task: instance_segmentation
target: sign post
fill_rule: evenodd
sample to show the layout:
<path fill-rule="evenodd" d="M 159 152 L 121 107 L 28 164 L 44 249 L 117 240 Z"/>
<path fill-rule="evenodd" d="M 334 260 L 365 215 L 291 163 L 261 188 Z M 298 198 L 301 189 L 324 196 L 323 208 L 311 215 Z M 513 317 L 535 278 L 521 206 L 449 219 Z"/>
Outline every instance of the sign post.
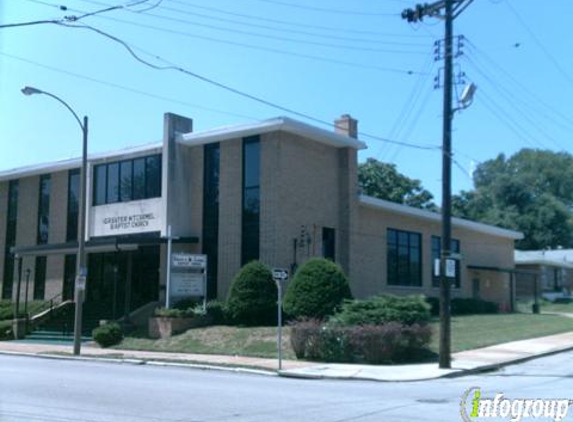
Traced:
<path fill-rule="evenodd" d="M 273 278 L 277 286 L 278 291 L 278 295 L 277 308 L 278 309 L 277 330 L 278 335 L 277 338 L 278 370 L 282 370 L 282 303 L 283 289 L 284 285 L 288 279 L 289 275 L 288 270 L 279 268 L 274 268 L 272 272 Z"/>

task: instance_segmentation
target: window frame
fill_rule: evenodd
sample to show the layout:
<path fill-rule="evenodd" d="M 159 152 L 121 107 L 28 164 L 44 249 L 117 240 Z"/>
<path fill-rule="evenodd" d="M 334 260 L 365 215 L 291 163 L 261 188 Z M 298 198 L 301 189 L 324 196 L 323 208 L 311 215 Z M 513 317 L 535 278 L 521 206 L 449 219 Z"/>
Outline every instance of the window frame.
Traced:
<path fill-rule="evenodd" d="M 386 250 L 387 258 L 387 266 L 386 277 L 387 285 L 399 287 L 414 287 L 418 288 L 423 286 L 423 277 L 422 270 L 423 266 L 422 251 L 422 235 L 421 233 L 391 228 L 387 228 Z M 417 262 L 411 258 L 415 255 Z M 415 271 L 412 270 L 416 267 Z"/>

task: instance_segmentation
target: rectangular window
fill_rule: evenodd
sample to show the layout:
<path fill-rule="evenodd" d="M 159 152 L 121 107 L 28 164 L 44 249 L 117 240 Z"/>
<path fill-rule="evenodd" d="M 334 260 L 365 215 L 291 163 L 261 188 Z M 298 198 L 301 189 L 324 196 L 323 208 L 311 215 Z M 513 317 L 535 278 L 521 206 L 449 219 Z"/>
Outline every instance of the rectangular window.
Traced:
<path fill-rule="evenodd" d="M 65 255 L 64 271 L 64 275 L 62 295 L 62 300 L 73 300 L 74 298 L 75 272 L 76 274 L 76 255 Z"/>
<path fill-rule="evenodd" d="M 161 196 L 161 157 L 158 155 L 146 157 L 146 198 L 152 198 Z"/>
<path fill-rule="evenodd" d="M 119 163 L 112 163 L 107 165 L 107 186 L 106 203 L 111 204 L 115 203 L 119 201 Z"/>
<path fill-rule="evenodd" d="M 220 146 L 217 142 L 216 144 L 209 144 L 204 146 L 204 169 L 203 192 L 203 253 L 207 255 L 208 259 L 207 264 L 207 290 L 209 298 L 217 298 L 217 275 L 218 261 L 219 205 L 220 157 Z"/>
<path fill-rule="evenodd" d="M 18 202 L 18 198 L 19 184 L 18 180 L 13 180 L 9 182 L 8 202 L 6 221 L 7 219 L 7 227 L 5 243 L 5 251 L 4 268 L 2 288 L 2 299 L 11 299 L 12 295 L 15 260 L 13 254 L 10 253 L 10 248 L 15 245 L 17 224 Z"/>
<path fill-rule="evenodd" d="M 242 234 L 241 261 L 243 265 L 251 261 L 259 258 L 260 207 L 260 136 L 253 136 L 243 139 L 243 179 Z"/>
<path fill-rule="evenodd" d="M 133 165 L 133 161 L 123 161 L 120 165 L 120 201 L 123 202 L 132 201 L 133 179 L 133 171 L 132 169 Z"/>
<path fill-rule="evenodd" d="M 93 205 L 100 205 L 161 197 L 161 185 L 162 181 L 161 166 L 161 155 L 154 155 L 136 159 L 97 165 L 94 168 L 94 174 Z"/>
<path fill-rule="evenodd" d="M 71 169 L 68 174 L 68 188 L 67 211 L 67 220 L 66 239 L 68 242 L 77 240 L 78 234 L 79 204 L 80 178 L 80 169 Z"/>
<path fill-rule="evenodd" d="M 34 300 L 44 300 L 45 292 L 46 275 L 46 271 L 47 261 L 45 256 L 37 256 L 35 262 L 34 287 L 33 296 Z"/>
<path fill-rule="evenodd" d="M 435 275 L 435 262 L 440 259 L 441 253 L 441 238 L 437 236 L 432 236 L 431 242 L 432 252 L 432 287 L 440 287 L 440 277 Z M 456 239 L 451 239 L 451 248 L 450 252 L 456 254 L 460 254 L 460 241 Z M 456 267 L 455 283 L 454 284 L 455 287 L 459 288 L 461 284 L 461 269 L 458 260 Z"/>
<path fill-rule="evenodd" d="M 324 258 L 332 260 L 334 263 L 335 259 L 335 229 L 333 228 L 323 227 L 322 232 L 322 254 Z"/>
<path fill-rule="evenodd" d="M 48 243 L 49 229 L 49 209 L 50 201 L 51 179 L 50 175 L 42 175 L 40 178 L 39 197 L 38 212 L 37 235 L 37 244 L 44 244 Z"/>
<path fill-rule="evenodd" d="M 421 234 L 417 233 L 392 229 L 387 229 L 387 281 L 388 285 L 408 286 L 422 286 L 422 275 L 421 268 L 422 264 L 421 253 Z"/>

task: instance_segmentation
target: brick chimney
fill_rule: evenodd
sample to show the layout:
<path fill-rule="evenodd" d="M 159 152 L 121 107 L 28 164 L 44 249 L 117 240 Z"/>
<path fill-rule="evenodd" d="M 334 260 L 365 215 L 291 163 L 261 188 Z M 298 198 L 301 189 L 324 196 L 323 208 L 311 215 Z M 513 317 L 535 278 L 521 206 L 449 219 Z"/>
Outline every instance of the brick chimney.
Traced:
<path fill-rule="evenodd" d="M 357 139 L 358 131 L 358 121 L 350 116 L 349 114 L 344 114 L 335 120 L 335 132 L 342 135 Z"/>

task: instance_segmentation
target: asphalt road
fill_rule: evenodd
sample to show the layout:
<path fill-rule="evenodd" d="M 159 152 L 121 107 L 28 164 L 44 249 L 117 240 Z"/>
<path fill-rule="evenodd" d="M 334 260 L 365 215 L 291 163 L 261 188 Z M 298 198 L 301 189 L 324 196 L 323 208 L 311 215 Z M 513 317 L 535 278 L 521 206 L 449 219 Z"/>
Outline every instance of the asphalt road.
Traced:
<path fill-rule="evenodd" d="M 351 381 L 305 380 L 182 368 L 49 359 L 0 355 L 0 422 L 55 422 L 80 421 L 85 422 L 136 421 L 197 422 L 201 421 L 268 422 L 292 421 L 301 422 L 321 421 L 326 422 L 461 421 L 459 403 L 464 391 L 471 387 L 481 387 L 483 396 L 492 396 L 499 392 L 513 398 L 573 398 L 573 352 L 553 356 L 506 368 L 501 371 L 476 376 L 411 383 L 386 383 Z M 565 420 L 573 420 L 573 408 L 570 413 Z"/>

